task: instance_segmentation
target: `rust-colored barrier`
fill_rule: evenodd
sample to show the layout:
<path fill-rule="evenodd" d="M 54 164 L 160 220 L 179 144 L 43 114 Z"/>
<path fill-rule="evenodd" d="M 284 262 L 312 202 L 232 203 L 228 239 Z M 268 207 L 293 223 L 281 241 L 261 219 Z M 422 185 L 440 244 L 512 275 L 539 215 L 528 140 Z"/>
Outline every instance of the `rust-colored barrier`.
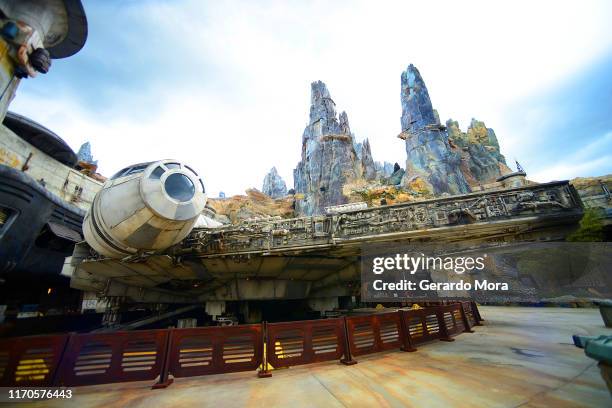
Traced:
<path fill-rule="evenodd" d="M 268 323 L 266 348 L 267 360 L 274 368 L 286 367 L 330 360 L 340 360 L 345 354 L 345 342 L 344 323 L 342 318 L 331 319 L 275 323 Z"/>
<path fill-rule="evenodd" d="M 258 324 L 221 327 L 207 327 L 187 329 L 171 329 L 170 345 L 168 350 L 169 360 L 167 367 L 169 373 L 176 377 L 185 377 L 241 371 L 254 371 L 262 363 L 263 347 L 263 341 L 262 326 Z"/>
<path fill-rule="evenodd" d="M 441 340 L 452 341 L 451 336 L 457 335 L 465 330 L 465 327 L 462 318 L 461 308 L 463 308 L 459 302 L 451 305 L 439 306 L 437 309 L 437 315 L 440 328 Z"/>
<path fill-rule="evenodd" d="M 481 316 L 477 306 L 476 302 L 472 301 L 468 302 L 465 302 L 470 304 L 470 307 L 474 317 L 477 326 L 482 325 L 481 323 L 484 319 Z"/>
<path fill-rule="evenodd" d="M 404 311 L 403 314 L 404 326 L 413 344 L 419 344 L 434 340 L 439 340 L 442 336 L 440 326 L 440 322 L 438 318 L 437 309 L 442 306 L 428 308 Z"/>
<path fill-rule="evenodd" d="M 471 301 L 442 302 L 427 308 L 369 315 L 317 320 L 233 326 L 106 333 L 23 337 L 0 340 L 0 386 L 73 386 L 159 379 L 153 388 L 164 388 L 172 383 L 171 377 L 184 377 L 240 371 L 253 371 L 261 366 L 259 377 L 269 377 L 268 363 L 277 368 L 339 359 L 346 365 L 357 363 L 351 357 L 399 348 L 405 351 L 416 351 L 415 345 L 434 340 L 454 341 L 451 337 L 463 332 L 472 332 L 471 327 L 481 324 L 482 319 L 475 302 Z"/>
<path fill-rule="evenodd" d="M 471 327 L 482 325 L 480 322 L 481 320 L 480 315 L 476 306 L 475 302 L 465 301 L 461 301 L 460 303 L 462 307 L 462 312 L 466 327 L 466 331 L 471 331 Z"/>
<path fill-rule="evenodd" d="M 12 338 L 0 340 L 0 386 L 52 386 L 69 336 L 65 335 L 39 336 Z"/>
<path fill-rule="evenodd" d="M 402 345 L 402 327 L 400 317 L 400 313 L 395 312 L 379 314 L 365 316 L 346 317 L 348 335 L 348 341 L 352 354 L 356 356 L 366 354 L 392 349 L 399 349 Z"/>
<path fill-rule="evenodd" d="M 74 386 L 133 381 L 152 380 L 160 375 L 166 355 L 168 330 L 148 330 L 146 331 L 122 332 L 95 334 L 76 334 L 70 336 L 59 371 L 57 385 Z"/>

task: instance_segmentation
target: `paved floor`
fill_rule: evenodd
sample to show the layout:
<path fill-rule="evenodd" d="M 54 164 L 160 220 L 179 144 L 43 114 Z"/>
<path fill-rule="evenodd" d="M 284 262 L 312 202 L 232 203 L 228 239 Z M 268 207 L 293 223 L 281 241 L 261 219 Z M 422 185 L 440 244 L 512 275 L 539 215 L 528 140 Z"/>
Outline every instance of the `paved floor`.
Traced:
<path fill-rule="evenodd" d="M 612 400 L 594 362 L 572 344 L 571 334 L 612 334 L 612 330 L 605 328 L 597 309 L 482 307 L 481 312 L 486 321 L 484 326 L 475 328 L 476 333 L 459 335 L 453 343 L 436 342 L 421 346 L 417 353 L 389 352 L 360 357 L 358 364 L 348 367 L 332 362 L 274 371 L 273 378 L 260 379 L 253 373 L 239 373 L 179 379 L 165 390 L 150 390 L 151 382 L 105 385 L 76 388 L 72 401 L 41 401 L 35 406 L 122 407 L 239 407 L 248 406 L 285 407 L 401 407 L 405 406 L 416 407 L 611 407 Z"/>

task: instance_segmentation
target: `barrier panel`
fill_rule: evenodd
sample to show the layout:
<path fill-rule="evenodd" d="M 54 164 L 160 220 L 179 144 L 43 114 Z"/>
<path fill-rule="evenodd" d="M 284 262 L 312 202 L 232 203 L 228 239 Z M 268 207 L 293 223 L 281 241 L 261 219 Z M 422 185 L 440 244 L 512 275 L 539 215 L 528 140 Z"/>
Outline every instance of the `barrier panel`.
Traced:
<path fill-rule="evenodd" d="M 345 338 L 343 317 L 334 319 L 316 320 L 292 322 L 272 323 L 267 323 L 267 337 L 266 348 L 267 360 L 274 368 L 291 366 L 331 360 L 340 360 L 345 354 Z"/>
<path fill-rule="evenodd" d="M 457 303 L 436 308 L 442 335 L 448 337 L 459 334 L 465 330 L 465 326 L 463 322 L 461 309 L 462 307 L 460 303 Z"/>
<path fill-rule="evenodd" d="M 254 371 L 262 363 L 263 347 L 263 341 L 262 326 L 258 324 L 221 327 L 209 327 L 182 329 L 171 329 L 171 335 L 168 352 L 169 353 L 168 372 L 175 377 L 185 377 L 241 371 Z"/>
<path fill-rule="evenodd" d="M 74 386 L 133 381 L 153 380 L 161 373 L 167 350 L 167 342 L 168 330 L 146 330 L 148 331 L 121 332 L 94 334 L 75 334 L 70 336 L 60 368 L 57 385 Z"/>
<path fill-rule="evenodd" d="M 413 344 L 418 344 L 440 339 L 441 337 L 440 324 L 437 313 L 437 309 L 443 306 L 431 307 L 433 308 L 410 310 L 404 311 L 403 317 L 406 330 Z"/>
<path fill-rule="evenodd" d="M 52 386 L 69 336 L 69 335 L 38 336 L 12 338 L 0 340 L 0 386 Z"/>
<path fill-rule="evenodd" d="M 346 317 L 348 336 L 348 341 L 351 353 L 356 356 L 392 349 L 396 349 L 402 347 L 402 329 L 400 313 L 396 312 L 364 316 Z"/>

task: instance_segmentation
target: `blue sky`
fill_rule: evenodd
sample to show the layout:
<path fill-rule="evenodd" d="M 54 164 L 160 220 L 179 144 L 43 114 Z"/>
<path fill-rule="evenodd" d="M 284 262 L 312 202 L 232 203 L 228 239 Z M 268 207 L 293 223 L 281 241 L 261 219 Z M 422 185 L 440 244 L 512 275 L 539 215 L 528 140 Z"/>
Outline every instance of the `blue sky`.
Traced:
<path fill-rule="evenodd" d="M 249 187 L 260 187 L 266 172 L 274 165 L 291 186 L 292 172 L 300 157 L 302 133 L 308 119 L 311 81 L 325 81 L 340 111 L 346 110 L 356 139 L 370 138 L 375 160 L 405 163 L 406 155 L 402 141 L 396 138 L 400 130 L 400 74 L 411 62 L 419 68 L 442 119 L 455 118 L 465 130 L 473 116 L 495 129 L 503 152 L 512 164 L 515 158 L 525 167 L 530 178 L 541 181 L 612 173 L 612 52 L 612 2 L 600 1 L 425 2 L 317 1 L 289 1 L 233 2 L 184 0 L 162 1 L 83 1 L 89 21 L 89 38 L 82 52 L 70 58 L 54 61 L 50 74 L 23 81 L 11 109 L 27 115 L 55 131 L 76 150 L 83 141 L 90 141 L 103 174 L 109 175 L 131 163 L 171 157 L 188 162 L 202 174 L 212 197 L 220 191 L 237 195 Z"/>

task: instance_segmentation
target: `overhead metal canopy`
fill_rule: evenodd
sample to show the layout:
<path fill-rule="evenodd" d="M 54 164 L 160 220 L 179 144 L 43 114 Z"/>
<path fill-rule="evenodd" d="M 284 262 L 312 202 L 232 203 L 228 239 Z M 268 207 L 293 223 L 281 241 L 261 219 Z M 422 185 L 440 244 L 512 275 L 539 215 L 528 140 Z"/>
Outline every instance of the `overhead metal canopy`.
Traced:
<path fill-rule="evenodd" d="M 88 26 L 85 12 L 80 0 L 63 0 L 67 15 L 67 33 L 59 42 L 47 48 L 52 58 L 57 59 L 72 56 L 82 49 L 86 41 L 88 33 Z"/>
<path fill-rule="evenodd" d="M 64 140 L 56 134 L 50 130 L 36 122 L 24 116 L 8 111 L 3 124 L 24 140 L 53 158 L 58 161 L 70 167 L 74 167 L 78 160 L 76 154 Z"/>

